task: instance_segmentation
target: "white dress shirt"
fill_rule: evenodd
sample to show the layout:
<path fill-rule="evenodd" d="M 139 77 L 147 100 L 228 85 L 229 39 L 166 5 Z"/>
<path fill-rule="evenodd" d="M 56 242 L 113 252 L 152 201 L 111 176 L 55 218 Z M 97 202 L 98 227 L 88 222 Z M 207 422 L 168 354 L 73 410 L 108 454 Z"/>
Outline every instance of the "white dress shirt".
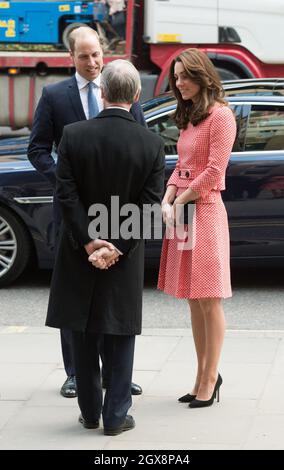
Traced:
<path fill-rule="evenodd" d="M 108 106 L 104 109 L 120 109 L 126 111 L 130 113 L 130 110 L 127 109 L 123 107 L 119 106 Z"/>
<path fill-rule="evenodd" d="M 75 76 L 77 83 L 84 112 L 87 119 L 89 119 L 88 98 L 88 87 L 89 81 L 84 78 L 76 71 Z M 93 82 L 95 85 L 94 91 L 97 101 L 99 109 L 99 111 L 103 111 L 103 101 L 101 97 L 101 92 L 100 85 L 101 73 Z"/>

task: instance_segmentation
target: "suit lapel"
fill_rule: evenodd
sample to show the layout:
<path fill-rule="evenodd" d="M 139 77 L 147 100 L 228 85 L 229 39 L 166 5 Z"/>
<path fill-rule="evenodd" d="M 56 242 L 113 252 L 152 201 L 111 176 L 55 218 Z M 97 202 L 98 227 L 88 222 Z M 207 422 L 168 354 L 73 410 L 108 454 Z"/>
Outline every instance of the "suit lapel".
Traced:
<path fill-rule="evenodd" d="M 77 82 L 75 76 L 74 76 L 70 79 L 70 83 L 68 86 L 68 94 L 73 108 L 78 120 L 86 120 L 86 118 L 82 104 L 79 91 L 77 84 Z"/>

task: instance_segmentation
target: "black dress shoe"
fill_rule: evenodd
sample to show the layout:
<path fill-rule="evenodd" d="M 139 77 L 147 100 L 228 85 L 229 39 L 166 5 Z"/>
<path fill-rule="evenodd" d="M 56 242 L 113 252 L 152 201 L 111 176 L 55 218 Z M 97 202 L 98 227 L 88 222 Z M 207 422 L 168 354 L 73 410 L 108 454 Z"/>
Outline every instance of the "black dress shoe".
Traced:
<path fill-rule="evenodd" d="M 141 395 L 142 393 L 142 388 L 138 384 L 132 383 L 131 384 L 131 394 L 134 395 Z M 108 385 L 106 380 L 104 378 L 102 381 L 102 387 L 103 389 L 107 389 L 107 385 Z"/>
<path fill-rule="evenodd" d="M 73 398 L 77 397 L 77 392 L 76 377 L 74 376 L 68 376 L 66 380 L 62 386 L 60 392 L 63 397 L 69 398 Z"/>
<path fill-rule="evenodd" d="M 115 428 L 109 428 L 105 427 L 104 429 L 104 433 L 105 435 L 114 436 L 126 431 L 133 429 L 135 427 L 135 423 L 134 419 L 131 415 L 127 415 L 124 422 L 119 426 Z"/>
<path fill-rule="evenodd" d="M 142 389 L 140 385 L 139 387 L 139 385 L 132 382 L 131 385 L 131 394 L 134 395 L 141 395 L 142 393 Z"/>
<path fill-rule="evenodd" d="M 196 397 L 198 395 L 195 395 L 187 394 L 183 396 L 179 398 L 178 397 L 178 401 L 182 403 L 189 403 L 193 401 Z"/>
<path fill-rule="evenodd" d="M 99 420 L 98 420 L 94 422 L 89 422 L 85 420 L 82 416 L 83 415 L 80 415 L 78 420 L 85 428 L 90 429 L 97 429 L 99 426 Z"/>

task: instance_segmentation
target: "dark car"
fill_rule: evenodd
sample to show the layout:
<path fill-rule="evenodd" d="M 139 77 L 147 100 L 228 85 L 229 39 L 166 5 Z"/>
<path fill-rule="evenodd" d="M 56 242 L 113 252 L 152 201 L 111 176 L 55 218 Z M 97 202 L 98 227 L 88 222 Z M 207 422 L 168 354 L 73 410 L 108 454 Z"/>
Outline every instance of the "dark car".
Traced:
<path fill-rule="evenodd" d="M 265 260 L 284 261 L 284 98 L 280 92 L 281 86 L 274 90 L 277 80 L 270 80 L 258 87 L 256 80 L 252 90 L 244 92 L 245 84 L 239 87 L 233 82 L 234 88 L 226 84 L 228 92 L 228 101 L 236 116 L 238 131 L 227 172 L 226 189 L 222 194 L 228 212 L 231 238 L 231 259 L 248 261 Z M 0 285 L 6 285 L 16 279 L 28 264 L 29 260 L 34 259 L 40 268 L 52 268 L 54 254 L 52 246 L 52 190 L 48 182 L 35 171 L 27 159 L 26 154 L 28 139 L 28 131 L 18 131 L 18 135 L 8 135 L 3 131 L 0 137 Z M 176 105 L 175 99 L 169 93 L 148 101 L 144 105 L 144 111 L 149 128 L 164 139 L 166 152 L 166 181 L 173 170 L 177 160 L 177 143 L 179 132 L 172 118 Z M 146 241 L 146 260 L 157 263 L 160 255 L 161 240 Z"/>
<path fill-rule="evenodd" d="M 223 86 L 225 90 L 227 96 L 245 96 L 249 95 L 276 96 L 284 96 L 284 78 L 264 78 L 262 79 L 253 79 L 231 80 L 227 80 L 223 82 Z"/>

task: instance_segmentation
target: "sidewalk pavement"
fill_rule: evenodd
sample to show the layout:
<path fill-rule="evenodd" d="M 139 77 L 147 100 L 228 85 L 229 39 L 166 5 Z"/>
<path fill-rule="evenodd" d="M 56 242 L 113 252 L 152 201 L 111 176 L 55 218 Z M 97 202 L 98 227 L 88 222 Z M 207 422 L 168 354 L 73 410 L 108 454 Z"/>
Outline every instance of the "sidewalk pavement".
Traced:
<path fill-rule="evenodd" d="M 224 382 L 220 390 L 220 403 L 214 402 L 213 406 L 201 409 L 189 409 L 186 404 L 177 403 L 177 398 L 190 391 L 194 379 L 195 361 L 192 333 L 190 329 L 145 329 L 142 336 L 137 337 L 133 381 L 143 386 L 143 395 L 133 398 L 133 406 L 130 412 L 136 420 L 136 429 L 114 437 L 104 436 L 102 427 L 96 430 L 87 430 L 78 423 L 79 412 L 76 399 L 67 399 L 60 396 L 59 389 L 65 379 L 61 358 L 58 331 L 47 328 L 3 326 L 0 331 L 0 449 L 41 449 L 136 450 L 254 449 L 284 449 L 284 331 L 227 331 L 220 370 Z"/>

